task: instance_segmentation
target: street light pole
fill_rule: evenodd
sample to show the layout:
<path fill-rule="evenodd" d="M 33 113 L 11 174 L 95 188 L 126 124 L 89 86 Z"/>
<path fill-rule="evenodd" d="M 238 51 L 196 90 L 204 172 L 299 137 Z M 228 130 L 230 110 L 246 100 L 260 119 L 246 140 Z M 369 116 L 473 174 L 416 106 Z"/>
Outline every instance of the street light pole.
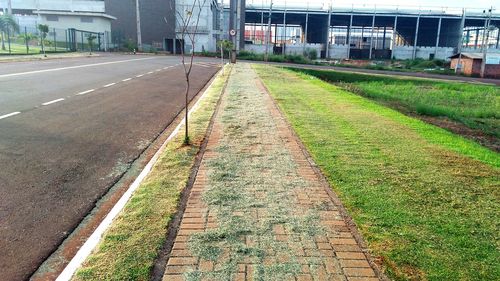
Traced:
<path fill-rule="evenodd" d="M 271 0 L 270 5 L 268 20 L 268 27 L 266 32 L 266 36 L 265 43 L 266 41 L 265 55 L 265 59 L 266 63 L 268 61 L 270 37 L 271 27 L 271 23 L 272 11 L 273 1 Z"/>
<path fill-rule="evenodd" d="M 483 32 L 482 45 L 482 50 L 483 56 L 481 65 L 480 76 L 482 78 L 484 78 L 486 63 L 487 50 L 488 46 L 489 36 L 490 24 L 493 7 L 491 7 L 488 12 L 488 17 L 486 21 L 485 28 L 486 26 L 485 35 Z M 484 14 L 487 11 L 483 11 Z"/>
<path fill-rule="evenodd" d="M 225 1 L 221 0 L 221 5 L 220 12 L 221 10 L 220 21 L 220 38 L 219 36 L 220 41 L 221 57 L 221 61 L 222 73 L 224 76 L 224 53 L 223 46 L 224 48 L 223 39 L 224 29 L 223 27 L 224 23 L 224 19 L 223 15 L 224 11 L 224 2 Z"/>
<path fill-rule="evenodd" d="M 137 37 L 137 42 L 138 50 L 141 51 L 142 51 L 142 41 L 141 28 L 140 9 L 139 0 L 136 0 L 136 19 Z M 174 46 L 175 44 L 175 39 L 174 41 Z"/>

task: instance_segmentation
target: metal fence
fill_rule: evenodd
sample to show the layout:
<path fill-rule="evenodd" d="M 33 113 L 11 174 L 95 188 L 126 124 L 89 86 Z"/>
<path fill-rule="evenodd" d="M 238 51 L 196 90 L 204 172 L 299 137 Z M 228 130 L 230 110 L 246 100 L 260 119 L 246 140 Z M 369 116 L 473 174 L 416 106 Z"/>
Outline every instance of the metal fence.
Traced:
<path fill-rule="evenodd" d="M 49 28 L 49 31 L 44 37 L 37 27 L 23 26 L 16 30 L 10 29 L 3 33 L 0 33 L 1 44 L 0 49 L 0 55 L 18 55 L 35 54 L 48 53 L 71 52 L 77 51 L 81 52 L 102 51 L 106 50 L 109 45 L 108 38 L 105 34 L 74 29 L 65 29 Z"/>

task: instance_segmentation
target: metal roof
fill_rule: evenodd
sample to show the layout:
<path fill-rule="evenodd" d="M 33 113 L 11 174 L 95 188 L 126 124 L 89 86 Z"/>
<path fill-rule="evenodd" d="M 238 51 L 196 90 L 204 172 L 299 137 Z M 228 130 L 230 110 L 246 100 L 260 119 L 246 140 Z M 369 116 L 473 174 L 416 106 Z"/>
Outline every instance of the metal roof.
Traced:
<path fill-rule="evenodd" d="M 463 52 L 462 55 L 462 57 L 464 57 L 472 59 L 481 59 L 483 58 L 483 54 L 481 53 L 475 53 Z M 460 54 L 461 53 L 458 53 L 454 55 L 449 58 L 458 58 Z"/>

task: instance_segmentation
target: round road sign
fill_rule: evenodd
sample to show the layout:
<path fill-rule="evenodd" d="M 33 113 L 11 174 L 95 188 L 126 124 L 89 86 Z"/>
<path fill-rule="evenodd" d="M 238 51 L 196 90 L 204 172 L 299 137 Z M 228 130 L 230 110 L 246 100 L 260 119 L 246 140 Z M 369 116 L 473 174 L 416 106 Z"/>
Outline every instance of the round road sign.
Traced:
<path fill-rule="evenodd" d="M 229 33 L 230 33 L 231 36 L 235 36 L 236 34 L 236 30 L 232 29 L 231 29 Z"/>

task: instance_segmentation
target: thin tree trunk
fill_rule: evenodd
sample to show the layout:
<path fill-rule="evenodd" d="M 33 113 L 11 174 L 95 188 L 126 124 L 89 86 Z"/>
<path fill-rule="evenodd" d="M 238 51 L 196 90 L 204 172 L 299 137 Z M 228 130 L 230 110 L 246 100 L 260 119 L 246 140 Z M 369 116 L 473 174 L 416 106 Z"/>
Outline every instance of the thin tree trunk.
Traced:
<path fill-rule="evenodd" d="M 186 78 L 186 82 L 187 84 L 185 94 L 185 135 L 184 142 L 185 144 L 189 144 L 190 143 L 188 129 L 188 123 L 189 125 L 188 118 L 189 114 L 188 113 L 188 98 L 190 87 L 189 75 L 187 75 Z"/>
<path fill-rule="evenodd" d="M 2 49 L 4 51 L 6 50 L 4 37 L 5 35 L 5 34 L 3 31 L 1 35 Z"/>

